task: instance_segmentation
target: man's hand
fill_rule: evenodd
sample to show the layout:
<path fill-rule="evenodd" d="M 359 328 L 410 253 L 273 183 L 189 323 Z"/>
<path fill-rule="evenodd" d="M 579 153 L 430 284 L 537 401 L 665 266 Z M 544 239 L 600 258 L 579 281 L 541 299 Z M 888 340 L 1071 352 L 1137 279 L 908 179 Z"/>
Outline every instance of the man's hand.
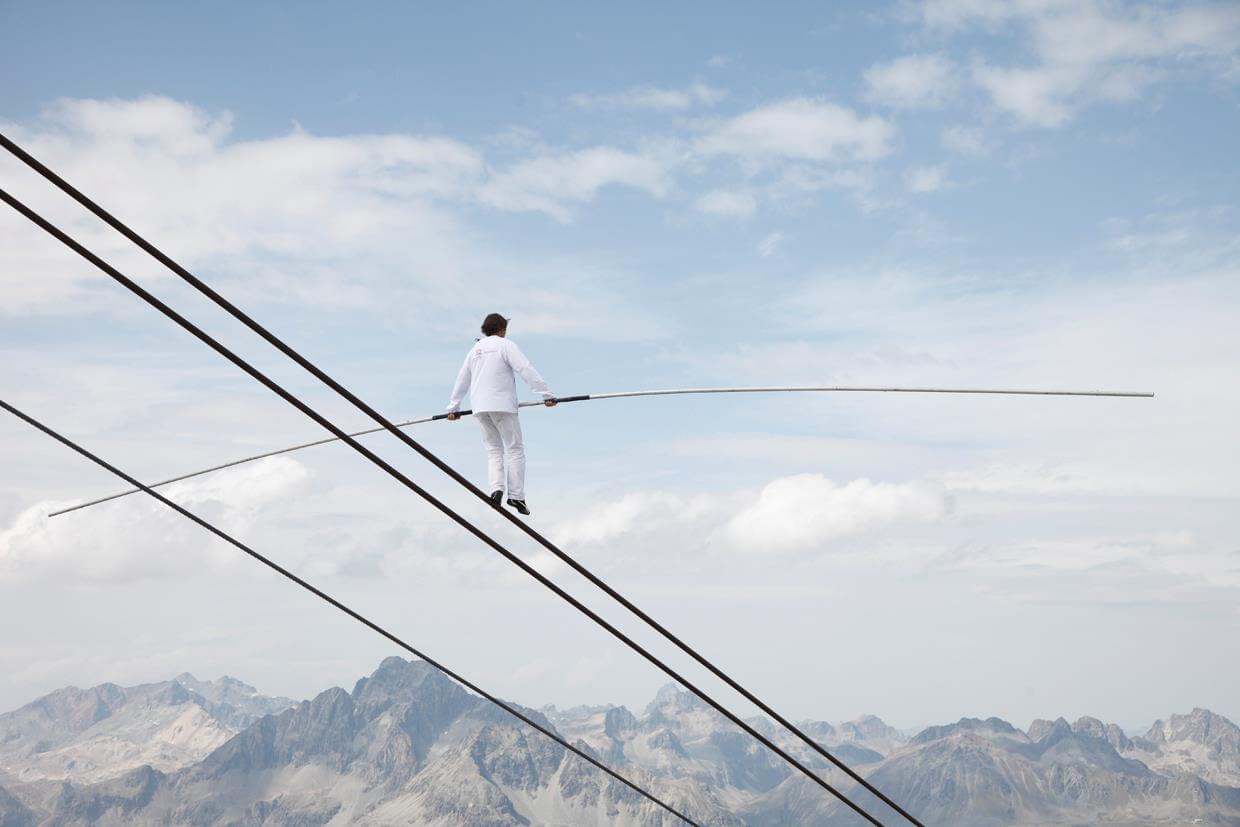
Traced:
<path fill-rule="evenodd" d="M 451 412 L 447 414 L 446 419 L 449 421 L 455 421 L 461 418 L 458 412 Z"/>
<path fill-rule="evenodd" d="M 547 407 L 553 407 L 557 405 L 557 400 L 553 398 L 549 399 L 546 399 L 543 404 Z"/>

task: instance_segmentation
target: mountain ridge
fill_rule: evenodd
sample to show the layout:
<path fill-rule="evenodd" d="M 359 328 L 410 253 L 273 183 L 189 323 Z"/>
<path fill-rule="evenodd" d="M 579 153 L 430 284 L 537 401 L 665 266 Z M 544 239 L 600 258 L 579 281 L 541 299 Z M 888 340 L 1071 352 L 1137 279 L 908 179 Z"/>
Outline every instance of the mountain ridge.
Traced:
<path fill-rule="evenodd" d="M 159 769 L 174 769 L 201 758 L 264 715 L 291 705 L 292 699 L 267 697 L 240 681 L 226 677 L 213 682 L 200 681 L 185 673 L 172 680 L 126 687 L 109 682 L 85 689 L 72 686 L 51 692 L 15 710 L 0 715 L 0 764 L 19 780 L 61 779 L 104 781 L 146 764 Z"/>
<path fill-rule="evenodd" d="M 308 700 L 267 699 L 234 677 L 203 683 L 187 673 L 157 684 L 60 689 L 0 718 L 0 827 L 46 824 L 476 824 L 588 824 L 655 825 L 673 823 L 662 810 L 422 662 L 391 657 L 348 690 L 332 686 Z M 873 715 L 847 722 L 803 721 L 797 725 L 929 824 L 1173 824 L 1194 819 L 1213 824 L 1240 824 L 1240 728 L 1219 714 L 1196 709 L 1155 722 L 1144 736 L 1129 738 L 1118 727 L 1095 718 L 1036 720 L 1024 731 L 999 718 L 965 718 L 906 736 Z M 521 711 L 706 824 L 856 824 L 858 817 L 685 691 L 669 684 L 638 714 L 614 704 Z M 222 730 L 232 714 L 256 717 L 200 757 L 184 751 L 160 768 L 146 763 L 103 778 L 89 767 L 70 767 L 61 779 L 30 771 L 49 755 L 99 740 L 111 722 L 130 720 L 135 712 L 197 709 Z M 891 813 L 794 737 L 761 716 L 753 724 L 887 823 Z M 167 727 L 129 731 L 157 737 Z M 32 750 L 43 738 L 51 752 Z"/>

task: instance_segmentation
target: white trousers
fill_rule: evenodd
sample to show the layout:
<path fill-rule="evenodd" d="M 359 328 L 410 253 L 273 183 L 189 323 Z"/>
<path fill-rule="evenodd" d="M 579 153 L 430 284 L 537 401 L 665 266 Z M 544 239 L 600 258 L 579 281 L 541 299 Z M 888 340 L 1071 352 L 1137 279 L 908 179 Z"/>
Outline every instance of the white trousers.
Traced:
<path fill-rule="evenodd" d="M 524 501 L 525 458 L 521 428 L 518 413 L 502 412 L 482 412 L 474 414 L 481 427 L 488 456 L 488 469 L 489 493 L 506 488 L 508 499 Z M 505 457 L 507 462 L 506 487 L 505 482 Z"/>

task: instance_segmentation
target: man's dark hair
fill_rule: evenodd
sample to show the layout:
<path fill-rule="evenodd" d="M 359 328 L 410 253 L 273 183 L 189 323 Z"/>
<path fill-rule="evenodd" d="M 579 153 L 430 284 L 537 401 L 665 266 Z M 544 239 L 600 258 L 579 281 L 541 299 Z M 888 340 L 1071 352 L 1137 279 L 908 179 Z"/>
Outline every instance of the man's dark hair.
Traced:
<path fill-rule="evenodd" d="M 481 326 L 481 332 L 486 336 L 496 335 L 501 332 L 506 331 L 508 320 L 498 313 L 490 313 L 485 318 Z"/>

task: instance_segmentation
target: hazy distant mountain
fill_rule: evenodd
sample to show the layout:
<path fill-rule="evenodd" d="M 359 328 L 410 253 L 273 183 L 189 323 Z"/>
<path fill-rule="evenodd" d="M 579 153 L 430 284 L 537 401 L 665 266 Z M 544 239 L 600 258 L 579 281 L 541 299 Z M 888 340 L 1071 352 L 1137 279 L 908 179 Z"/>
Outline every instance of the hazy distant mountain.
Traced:
<path fill-rule="evenodd" d="M 423 663 L 390 658 L 371 677 L 360 680 L 351 693 L 335 687 L 280 714 L 264 717 L 196 763 L 170 774 L 143 767 L 107 782 L 90 785 L 27 786 L 25 803 L 56 824 L 319 824 L 359 821 L 381 824 L 662 824 L 654 806 L 627 788 L 603 776 L 553 742 L 514 723 L 512 716 L 469 694 Z M 710 788 L 682 779 L 662 780 L 635 768 L 634 776 L 673 797 L 683 799 L 718 823 L 737 824 Z"/>
<path fill-rule="evenodd" d="M 290 708 L 283 699 L 265 699 L 239 681 L 198 682 L 188 676 L 146 687 L 63 690 L 0 718 L 0 827 L 42 824 L 194 824 L 658 825 L 674 823 L 660 809 L 501 711 L 469 694 L 423 663 L 390 658 L 349 692 L 335 687 Z M 1240 825 L 1240 788 L 1227 785 L 1237 775 L 1240 729 L 1219 715 L 1198 710 L 1155 724 L 1145 737 L 1130 739 L 1117 727 L 1092 718 L 1035 722 L 1026 733 L 995 717 L 929 728 L 908 739 L 872 715 L 845 724 L 808 721 L 797 724 L 930 825 L 1207 824 Z M 705 823 L 729 825 L 860 824 L 859 818 L 693 697 L 669 685 L 639 714 L 615 705 L 524 711 Z M 140 753 L 168 757 L 162 768 L 139 766 L 112 777 L 99 766 L 66 766 L 67 749 L 93 755 L 113 731 Z M 198 729 L 197 747 L 249 714 L 248 724 L 202 755 L 176 763 L 167 753 L 169 718 L 196 710 L 212 717 Z M 857 791 L 826 760 L 761 717 L 751 723 L 851 795 Z M 899 819 L 864 794 L 855 798 L 887 824 Z"/>
<path fill-rule="evenodd" d="M 861 745 L 885 754 L 903 744 L 907 739 L 897 730 L 889 726 L 876 716 L 867 715 L 858 719 L 840 724 L 837 743 Z"/>
<path fill-rule="evenodd" d="M 955 724 L 926 729 L 877 767 L 868 778 L 881 790 L 929 824 L 950 824 L 965 827 L 1014 824 L 1069 825 L 1096 823 L 1136 825 L 1202 823 L 1240 825 L 1240 789 L 1214 784 L 1187 772 L 1160 774 L 1140 761 L 1120 754 L 1112 742 L 1118 730 L 1086 717 L 1072 726 L 1061 718 L 1053 722 L 1035 722 L 1028 734 L 995 717 L 986 720 L 964 719 Z M 856 818 L 843 815 L 838 805 L 824 810 L 824 824 L 853 824 Z M 867 808 L 874 800 L 865 794 L 855 799 Z"/>
<path fill-rule="evenodd" d="M 294 702 L 290 699 L 266 697 L 239 681 L 226 677 L 213 682 L 200 681 L 185 673 L 170 681 L 131 687 L 106 684 L 83 690 L 73 687 L 58 690 L 15 711 L 0 715 L 0 769 L 17 780 L 62 779 L 77 781 L 102 781 L 146 764 L 161 770 L 176 769 L 201 759 L 263 715 L 289 708 Z"/>
<path fill-rule="evenodd" d="M 1157 721 L 1143 738 L 1134 739 L 1124 754 L 1142 761 L 1157 771 L 1173 774 L 1190 774 L 1215 783 L 1240 787 L 1240 728 L 1227 719 L 1203 709 L 1194 709 L 1189 715 L 1173 715 L 1167 722 Z"/>

